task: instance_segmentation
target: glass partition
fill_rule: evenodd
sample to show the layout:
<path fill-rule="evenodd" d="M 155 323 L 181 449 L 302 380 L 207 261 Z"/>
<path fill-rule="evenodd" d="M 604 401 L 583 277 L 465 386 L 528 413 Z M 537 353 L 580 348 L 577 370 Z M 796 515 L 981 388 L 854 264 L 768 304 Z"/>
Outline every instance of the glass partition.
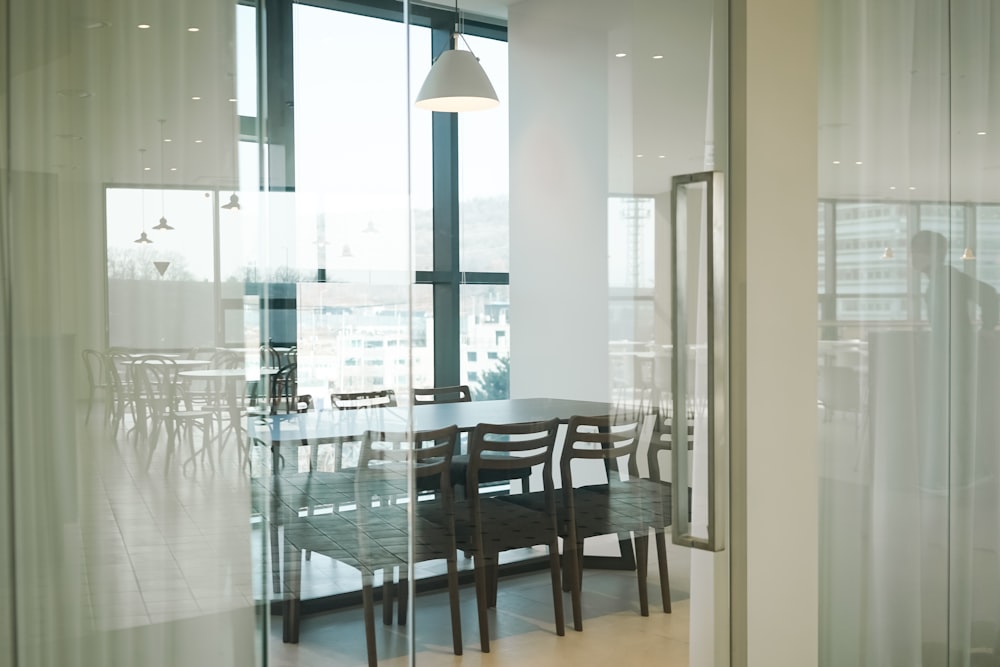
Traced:
<path fill-rule="evenodd" d="M 0 654 L 24 665 L 237 665 L 455 661 L 487 649 L 506 662 L 536 644 L 545 664 L 615 646 L 630 663 L 656 655 L 673 664 L 728 665 L 728 554 L 700 554 L 670 542 L 669 261 L 671 177 L 682 172 L 727 170 L 727 3 L 598 2 L 488 3 L 458 18 L 450 4 L 340 0 L 253 2 L 10 2 L 0 12 L 3 81 L 2 254 L 3 375 L 9 388 L 2 456 L 4 497 Z M 454 40 L 456 20 L 500 96 L 500 107 L 479 116 L 431 114 L 411 104 L 436 54 Z M 581 442 L 630 440 L 629 459 L 579 472 L 560 466 L 570 419 L 596 418 L 580 427 Z M 614 487 L 632 507 L 601 523 L 602 491 Z M 442 385 L 459 388 L 428 407 L 416 401 Z M 580 493 L 581 520 L 570 534 L 565 511 Z M 704 452 L 700 434 L 675 438 L 679 447 Z"/>
<path fill-rule="evenodd" d="M 886 4 L 822 2 L 819 183 L 823 201 L 820 211 L 820 303 L 836 302 L 836 309 L 822 308 L 819 335 L 819 425 L 821 492 L 821 665 L 972 665 L 996 663 L 1000 621 L 995 592 L 1000 581 L 1000 535 L 995 522 L 998 485 L 994 379 L 998 355 L 995 237 L 997 233 L 993 211 L 1000 196 L 989 173 L 996 156 L 987 90 L 996 85 L 992 57 L 981 57 L 995 40 L 987 7 L 947 2 Z"/>

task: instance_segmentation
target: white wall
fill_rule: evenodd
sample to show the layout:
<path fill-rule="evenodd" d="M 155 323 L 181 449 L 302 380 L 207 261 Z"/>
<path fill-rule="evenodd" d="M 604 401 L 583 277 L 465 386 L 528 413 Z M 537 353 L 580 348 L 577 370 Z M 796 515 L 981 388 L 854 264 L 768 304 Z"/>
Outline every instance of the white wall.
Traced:
<path fill-rule="evenodd" d="M 588 4 L 574 5 L 569 22 L 565 2 L 544 1 L 515 4 L 509 14 L 510 102 L 510 223 L 512 358 L 511 397 L 544 396 L 598 400 L 607 399 L 607 229 L 608 159 L 606 30 L 603 12 Z"/>
<path fill-rule="evenodd" d="M 740 0 L 732 4 L 732 213 L 732 494 L 734 665 L 806 667 L 818 660 L 818 570 L 816 414 L 816 221 L 817 25 L 815 1 L 806 0 Z"/>

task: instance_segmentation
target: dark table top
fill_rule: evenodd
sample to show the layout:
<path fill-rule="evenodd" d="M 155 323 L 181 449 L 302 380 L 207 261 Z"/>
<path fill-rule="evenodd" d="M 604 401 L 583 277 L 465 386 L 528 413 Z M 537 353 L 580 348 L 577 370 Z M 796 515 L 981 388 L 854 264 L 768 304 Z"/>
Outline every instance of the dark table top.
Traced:
<path fill-rule="evenodd" d="M 354 410 L 330 410 L 274 415 L 266 418 L 266 423 L 256 417 L 249 418 L 249 432 L 259 439 L 277 443 L 307 440 L 320 443 L 337 438 L 361 436 L 365 430 L 400 431 L 413 430 L 434 430 L 455 424 L 462 431 L 472 431 L 478 423 L 509 424 L 542 421 L 554 418 L 566 423 L 572 416 L 601 416 L 614 413 L 611 403 L 547 398 L 514 399 L 435 404 Z M 413 423 L 411 428 L 409 422 L 411 412 Z"/>

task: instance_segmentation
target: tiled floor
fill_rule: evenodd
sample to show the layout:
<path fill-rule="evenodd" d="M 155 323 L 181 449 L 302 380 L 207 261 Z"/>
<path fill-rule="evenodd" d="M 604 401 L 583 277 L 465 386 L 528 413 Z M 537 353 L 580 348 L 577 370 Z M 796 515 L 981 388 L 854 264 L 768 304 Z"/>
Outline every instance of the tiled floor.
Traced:
<path fill-rule="evenodd" d="M 163 441 L 152 449 L 121 434 L 115 439 L 95 419 L 86 429 L 85 439 L 92 451 L 81 463 L 80 474 L 92 476 L 81 512 L 80 539 L 91 621 L 96 629 L 109 630 L 196 619 L 218 612 L 255 608 L 261 591 L 269 588 L 264 550 L 250 515 L 248 472 L 240 465 L 233 441 L 220 453 L 182 465 L 190 452 L 185 443 L 168 466 Z M 672 546 L 670 557 L 673 614 L 662 613 L 654 564 L 649 580 L 651 616 L 639 616 L 635 572 L 585 571 L 585 632 L 572 631 L 569 595 L 564 595 L 568 625 L 565 637 L 555 635 L 548 573 L 512 576 L 501 580 L 498 607 L 491 612 L 493 646 L 490 654 L 480 652 L 474 590 L 468 585 L 461 590 L 464 656 L 452 655 L 447 599 L 443 593 L 420 594 L 414 601 L 414 613 L 408 626 L 377 626 L 380 665 L 406 665 L 411 631 L 414 650 L 419 665 L 505 665 L 598 664 L 615 660 L 628 664 L 653 655 L 671 665 L 686 666 L 688 651 L 688 553 Z M 355 607 L 337 611 L 308 614 L 303 620 L 299 644 L 281 643 L 281 616 L 267 616 L 265 663 L 273 666 L 367 665 L 361 611 Z M 302 569 L 305 598 L 358 588 L 359 573 L 315 554 Z M 613 541 L 587 546 L 609 554 L 618 548 Z"/>

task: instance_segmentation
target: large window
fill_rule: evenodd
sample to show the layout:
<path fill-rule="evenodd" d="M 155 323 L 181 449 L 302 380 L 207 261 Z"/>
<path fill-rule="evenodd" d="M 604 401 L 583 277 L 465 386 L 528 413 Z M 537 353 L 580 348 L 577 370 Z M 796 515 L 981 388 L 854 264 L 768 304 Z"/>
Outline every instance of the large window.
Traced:
<path fill-rule="evenodd" d="M 497 90 L 503 106 L 486 113 L 439 118 L 410 104 L 433 60 L 433 52 L 449 38 L 453 16 L 444 10 L 414 7 L 409 27 L 400 13 L 341 2 L 334 8 L 294 3 L 281 31 L 259 35 L 255 7 L 238 5 L 233 134 L 239 138 L 230 173 L 208 190 L 165 190 L 167 204 L 180 224 L 173 232 L 147 232 L 157 243 L 141 247 L 131 242 L 143 231 L 136 224 L 140 188 L 112 188 L 108 195 L 108 245 L 113 314 L 142 302 L 119 280 L 127 272 L 133 280 L 198 282 L 199 297 L 189 300 L 203 310 L 198 332 L 175 333 L 151 317 L 149 340 L 111 342 L 168 348 L 272 342 L 298 345 L 302 385 L 320 397 L 332 389 L 353 390 L 468 383 L 478 397 L 506 397 L 510 336 L 508 312 L 509 228 L 507 142 L 507 49 L 503 29 L 469 21 L 466 36 Z M 155 225 L 161 192 L 146 190 L 147 228 Z M 169 261 L 169 269 L 158 274 L 153 259 Z M 232 196 L 241 207 L 221 208 Z M 275 45 L 291 42 L 291 51 Z"/>

